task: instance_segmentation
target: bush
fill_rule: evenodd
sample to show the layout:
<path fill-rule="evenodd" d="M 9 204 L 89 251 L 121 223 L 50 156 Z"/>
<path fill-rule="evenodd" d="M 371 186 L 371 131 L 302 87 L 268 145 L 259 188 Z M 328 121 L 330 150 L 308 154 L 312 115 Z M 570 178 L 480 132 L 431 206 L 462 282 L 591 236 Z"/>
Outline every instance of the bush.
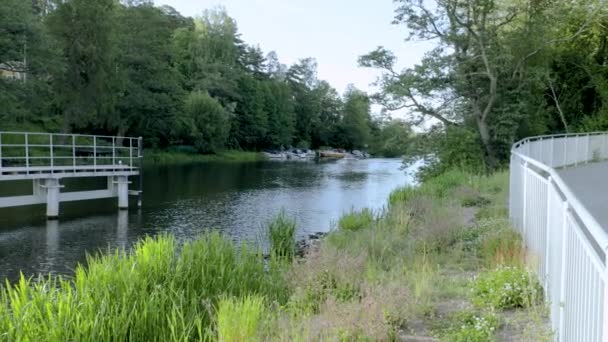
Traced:
<path fill-rule="evenodd" d="M 248 296 L 240 299 L 232 298 L 223 298 L 219 303 L 217 313 L 217 320 L 218 340 L 222 342 L 237 342 L 258 340 L 262 324 L 265 311 L 264 301 L 263 297 L 255 296 Z"/>
<path fill-rule="evenodd" d="M 288 218 L 282 210 L 272 221 L 270 221 L 267 227 L 267 233 L 270 244 L 271 255 L 283 260 L 290 261 L 294 259 L 296 248 L 295 234 L 296 232 L 296 224 L 295 220 Z"/>
<path fill-rule="evenodd" d="M 350 213 L 343 215 L 340 219 L 338 223 L 338 227 L 343 230 L 353 231 L 357 231 L 362 229 L 369 228 L 372 224 L 374 220 L 374 216 L 373 212 L 369 209 L 366 208 L 360 211 L 351 211 Z"/>
<path fill-rule="evenodd" d="M 529 307 L 538 303 L 541 298 L 542 290 L 538 281 L 529 274 L 522 267 L 513 267 L 503 266 L 491 271 L 483 273 L 474 281 L 473 288 L 473 300 L 476 305 L 498 309 L 523 308 Z"/>
<path fill-rule="evenodd" d="M 174 130 L 174 135 L 188 144 L 195 146 L 197 151 L 201 153 L 214 153 L 225 147 L 229 135 L 230 127 L 230 119 L 231 113 L 223 107 L 220 102 L 205 92 L 196 91 L 189 94 L 185 99 L 183 115 L 177 117 L 177 124 Z"/>
<path fill-rule="evenodd" d="M 445 336 L 444 340 L 451 342 L 485 342 L 494 340 L 494 333 L 498 327 L 498 320 L 494 314 L 488 313 L 478 314 L 466 311 L 456 315 L 454 321 L 454 326 L 449 333 Z"/>

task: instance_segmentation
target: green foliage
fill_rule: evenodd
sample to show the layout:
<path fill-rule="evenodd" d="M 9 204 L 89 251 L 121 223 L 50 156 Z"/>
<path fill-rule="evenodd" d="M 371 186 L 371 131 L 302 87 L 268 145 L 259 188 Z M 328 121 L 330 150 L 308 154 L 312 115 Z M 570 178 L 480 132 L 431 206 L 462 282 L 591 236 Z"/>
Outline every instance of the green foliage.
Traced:
<path fill-rule="evenodd" d="M 296 234 L 296 221 L 286 216 L 285 211 L 281 211 L 275 218 L 268 223 L 267 228 L 267 235 L 270 245 L 271 255 L 281 260 L 292 261 L 295 255 L 296 249 L 295 232 Z"/>
<path fill-rule="evenodd" d="M 499 326 L 498 318 L 490 312 L 480 313 L 480 314 L 468 311 L 464 311 L 457 314 L 454 318 L 454 326 L 448 334 L 443 338 L 445 341 L 456 342 L 486 342 L 494 340 L 494 335 Z"/>
<path fill-rule="evenodd" d="M 521 267 L 509 266 L 503 266 L 493 270 L 483 273 L 474 281 L 472 290 L 474 302 L 480 306 L 498 309 L 523 308 L 531 306 L 538 303 L 542 297 L 542 290 L 537 280 L 525 270 Z"/>
<path fill-rule="evenodd" d="M 252 341 L 257 340 L 261 330 L 265 311 L 265 307 L 264 298 L 259 296 L 247 296 L 243 298 L 224 298 L 219 301 L 217 312 L 217 320 L 218 340 L 222 342 L 231 342 Z"/>
<path fill-rule="evenodd" d="M 365 208 L 360 211 L 352 211 L 349 213 L 342 215 L 338 222 L 338 227 L 343 230 L 355 231 L 367 228 L 371 226 L 374 221 L 374 213 L 369 209 Z"/>
<path fill-rule="evenodd" d="M 181 111 L 184 92 L 181 86 L 181 79 L 171 60 L 172 48 L 171 42 L 176 18 L 165 14 L 162 10 L 151 5 L 138 5 L 140 6 L 119 7 L 116 12 L 117 48 L 120 52 L 116 55 L 116 68 L 121 71 L 116 77 L 120 91 L 109 128 L 117 130 L 118 134 L 123 135 L 128 131 L 131 135 L 142 136 L 149 146 L 166 146 L 171 140 L 170 134 L 175 118 Z"/>
<path fill-rule="evenodd" d="M 215 153 L 224 147 L 227 141 L 230 127 L 230 113 L 215 99 L 210 96 L 206 93 L 198 92 L 191 92 L 185 100 L 184 109 L 184 113 L 179 117 L 177 131 L 176 135 L 182 137 L 185 142 L 194 145 L 200 153 Z"/>
<path fill-rule="evenodd" d="M 193 241 L 187 242 L 179 249 L 174 238 L 166 236 L 145 239 L 137 244 L 132 253 L 128 255 L 121 251 L 88 258 L 87 267 L 78 266 L 72 279 L 51 276 L 36 282 L 23 278 L 15 285 L 8 284 L 0 290 L 0 326 L 3 332 L 2 340 L 66 340 L 93 341 L 126 338 L 130 340 L 200 340 L 212 337 L 215 308 L 222 299 L 233 296 L 258 298 L 262 296 L 268 300 L 284 303 L 288 295 L 278 268 L 273 264 L 267 265 L 261 254 L 244 247 L 239 249 L 231 242 L 216 234 L 210 234 Z"/>
<path fill-rule="evenodd" d="M 115 39 L 116 31 L 116 9 L 117 3 L 113 0 L 102 0 L 93 2 L 85 0 L 74 0 L 67 2 L 63 2 L 49 15 L 48 20 L 49 29 L 59 42 L 66 65 L 65 69 L 54 75 L 55 97 L 64 114 L 64 127 L 84 128 L 91 126 L 106 128 L 115 127 L 118 123 L 112 121 L 117 91 L 115 55 L 116 51 Z"/>
<path fill-rule="evenodd" d="M 485 172 L 485 163 L 483 157 L 484 153 L 480 146 L 479 139 L 474 131 L 466 129 L 454 127 L 449 127 L 443 130 L 436 127 L 427 133 L 418 135 L 414 138 L 412 143 L 413 147 L 409 151 L 406 161 L 412 162 L 422 158 L 424 162 L 417 175 L 421 180 L 425 180 L 449 171 L 456 169 L 471 173 L 481 173 Z"/>
<path fill-rule="evenodd" d="M 349 149 L 359 149 L 367 147 L 370 137 L 370 103 L 366 94 L 352 87 L 347 90 L 345 97 L 344 110 L 344 115 L 342 127 L 344 133 L 345 147 Z"/>
<path fill-rule="evenodd" d="M 371 154 L 386 157 L 402 157 L 410 150 L 413 138 L 413 133 L 410 127 L 406 122 L 399 120 L 392 120 L 383 124 L 381 121 L 380 125 L 372 134 L 369 151 Z"/>

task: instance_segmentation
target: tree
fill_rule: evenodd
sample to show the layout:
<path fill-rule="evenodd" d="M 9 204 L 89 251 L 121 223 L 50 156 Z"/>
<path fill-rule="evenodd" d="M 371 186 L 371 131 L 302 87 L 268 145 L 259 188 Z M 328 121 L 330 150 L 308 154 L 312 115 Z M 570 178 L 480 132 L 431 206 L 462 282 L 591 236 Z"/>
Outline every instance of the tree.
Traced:
<path fill-rule="evenodd" d="M 378 129 L 372 136 L 370 144 L 369 152 L 375 155 L 378 155 L 386 157 L 401 157 L 408 153 L 413 140 L 414 135 L 410 126 L 405 121 L 397 119 L 389 119 L 388 121 L 378 123 Z"/>
<path fill-rule="evenodd" d="M 60 51 L 56 48 L 54 39 L 49 35 L 43 22 L 43 18 L 37 15 L 40 10 L 37 2 L 31 2 L 16 0 L 8 0 L 0 8 L 0 71 L 11 73 L 17 77 L 15 79 L 0 77 L 0 102 L 3 108 L 0 113 L 1 127 L 6 127 L 27 122 L 47 122 L 51 119 L 55 120 L 52 104 L 53 94 L 49 75 L 57 73 L 62 70 L 62 62 L 59 57 Z"/>
<path fill-rule="evenodd" d="M 315 97 L 319 103 L 319 113 L 318 120 L 313 128 L 311 139 L 313 147 L 326 146 L 343 146 L 344 142 L 340 133 L 342 118 L 343 103 L 337 91 L 327 81 L 320 81 L 318 85 L 314 90 Z"/>
<path fill-rule="evenodd" d="M 265 103 L 264 108 L 268 115 L 268 127 L 266 145 L 275 148 L 283 146 L 289 146 L 292 144 L 295 131 L 295 117 L 294 104 L 290 87 L 286 82 L 282 82 L 278 80 L 270 80 L 265 83 Z"/>
<path fill-rule="evenodd" d="M 173 18 L 164 14 L 161 10 L 147 4 L 121 8 L 117 16 L 117 30 L 119 34 L 117 64 L 119 86 L 120 90 L 117 99 L 114 122 L 119 135 L 124 135 L 128 132 L 136 136 L 143 136 L 147 144 L 154 146 L 166 146 L 169 142 L 169 135 L 176 113 L 181 106 L 183 92 L 180 83 L 179 74 L 173 66 L 173 61 L 171 47 L 171 37 L 173 33 Z"/>
<path fill-rule="evenodd" d="M 370 134 L 370 102 L 367 94 L 355 88 L 351 85 L 347 90 L 345 95 L 342 126 L 345 137 L 345 147 L 349 149 L 357 149 L 366 148 L 369 142 Z"/>
<path fill-rule="evenodd" d="M 235 112 L 235 121 L 233 125 L 233 135 L 238 142 L 241 148 L 256 149 L 263 147 L 264 139 L 268 131 L 268 114 L 266 111 L 264 100 L 264 93 L 263 84 L 258 81 L 251 75 L 244 75 L 239 79 L 238 89 L 240 97 L 236 105 Z"/>
<path fill-rule="evenodd" d="M 547 130 L 547 115 L 541 109 L 546 87 L 544 86 L 551 47 L 573 40 L 589 29 L 589 22 L 588 3 L 582 4 L 564 1 L 552 2 L 533 2 L 526 4 L 488 0 L 450 0 L 429 2 L 420 0 L 398 0 L 399 6 L 396 11 L 395 23 L 406 25 L 410 31 L 409 39 L 430 39 L 438 42 L 438 47 L 426 55 L 421 64 L 403 71 L 395 70 L 396 57 L 384 48 L 380 48 L 360 58 L 361 66 L 384 69 L 384 75 L 377 81 L 382 91 L 373 97 L 389 110 L 408 109 L 414 116 L 410 123 L 419 125 L 430 118 L 441 123 L 446 133 L 449 126 L 475 131 L 483 148 L 484 162 L 488 169 L 494 169 L 507 158 L 510 145 L 521 136 L 542 133 Z M 566 11 L 579 7 L 586 8 L 583 23 L 571 31 L 560 35 L 556 23 L 562 22 Z"/>
<path fill-rule="evenodd" d="M 215 99 L 204 92 L 196 91 L 189 94 L 185 100 L 183 113 L 178 118 L 174 134 L 184 142 L 195 146 L 198 151 L 202 153 L 214 153 L 223 148 L 227 141 L 230 128 L 230 118 L 231 114 Z"/>
<path fill-rule="evenodd" d="M 64 113 L 64 124 L 63 131 L 70 131 L 72 127 L 83 128 L 90 126 L 99 127 L 115 126 L 116 122 L 110 122 L 114 110 L 116 89 L 115 79 L 116 74 L 114 34 L 116 1 L 112 0 L 100 0 L 96 1 L 80 0 L 72 0 L 61 3 L 56 10 L 49 15 L 48 22 L 51 31 L 60 43 L 66 65 L 64 71 L 54 75 L 58 105 Z"/>

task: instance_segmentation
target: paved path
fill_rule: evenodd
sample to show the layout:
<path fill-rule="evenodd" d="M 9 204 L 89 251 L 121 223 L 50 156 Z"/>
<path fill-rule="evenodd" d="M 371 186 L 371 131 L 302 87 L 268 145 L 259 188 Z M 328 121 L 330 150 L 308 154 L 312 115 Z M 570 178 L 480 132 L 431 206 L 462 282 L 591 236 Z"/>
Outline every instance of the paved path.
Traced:
<path fill-rule="evenodd" d="M 608 177 L 608 162 L 583 164 L 576 167 L 558 170 L 558 173 L 562 179 L 568 186 L 581 203 L 606 231 L 608 231 Z"/>

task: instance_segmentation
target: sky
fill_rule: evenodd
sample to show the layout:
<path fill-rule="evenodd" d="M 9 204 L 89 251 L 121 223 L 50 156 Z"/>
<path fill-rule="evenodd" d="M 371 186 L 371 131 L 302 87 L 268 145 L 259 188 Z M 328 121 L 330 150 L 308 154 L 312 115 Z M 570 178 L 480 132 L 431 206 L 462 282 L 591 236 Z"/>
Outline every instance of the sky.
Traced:
<path fill-rule="evenodd" d="M 405 26 L 391 25 L 395 6 L 392 0 L 155 0 L 155 5 L 168 5 L 173 7 L 183 15 L 193 17 L 201 14 L 204 9 L 220 6 L 225 7 L 229 15 L 235 19 L 243 39 L 247 44 L 260 46 L 265 53 L 275 50 L 282 63 L 290 65 L 302 58 L 315 57 L 318 63 L 318 79 L 326 80 L 342 93 L 350 82 L 360 89 L 371 93 L 375 90 L 370 85 L 380 73 L 375 70 L 357 67 L 357 58 L 381 45 L 394 52 L 399 60 L 397 65 L 401 68 L 414 65 L 420 61 L 424 53 L 432 48 L 431 42 L 404 42 L 407 32 Z"/>

